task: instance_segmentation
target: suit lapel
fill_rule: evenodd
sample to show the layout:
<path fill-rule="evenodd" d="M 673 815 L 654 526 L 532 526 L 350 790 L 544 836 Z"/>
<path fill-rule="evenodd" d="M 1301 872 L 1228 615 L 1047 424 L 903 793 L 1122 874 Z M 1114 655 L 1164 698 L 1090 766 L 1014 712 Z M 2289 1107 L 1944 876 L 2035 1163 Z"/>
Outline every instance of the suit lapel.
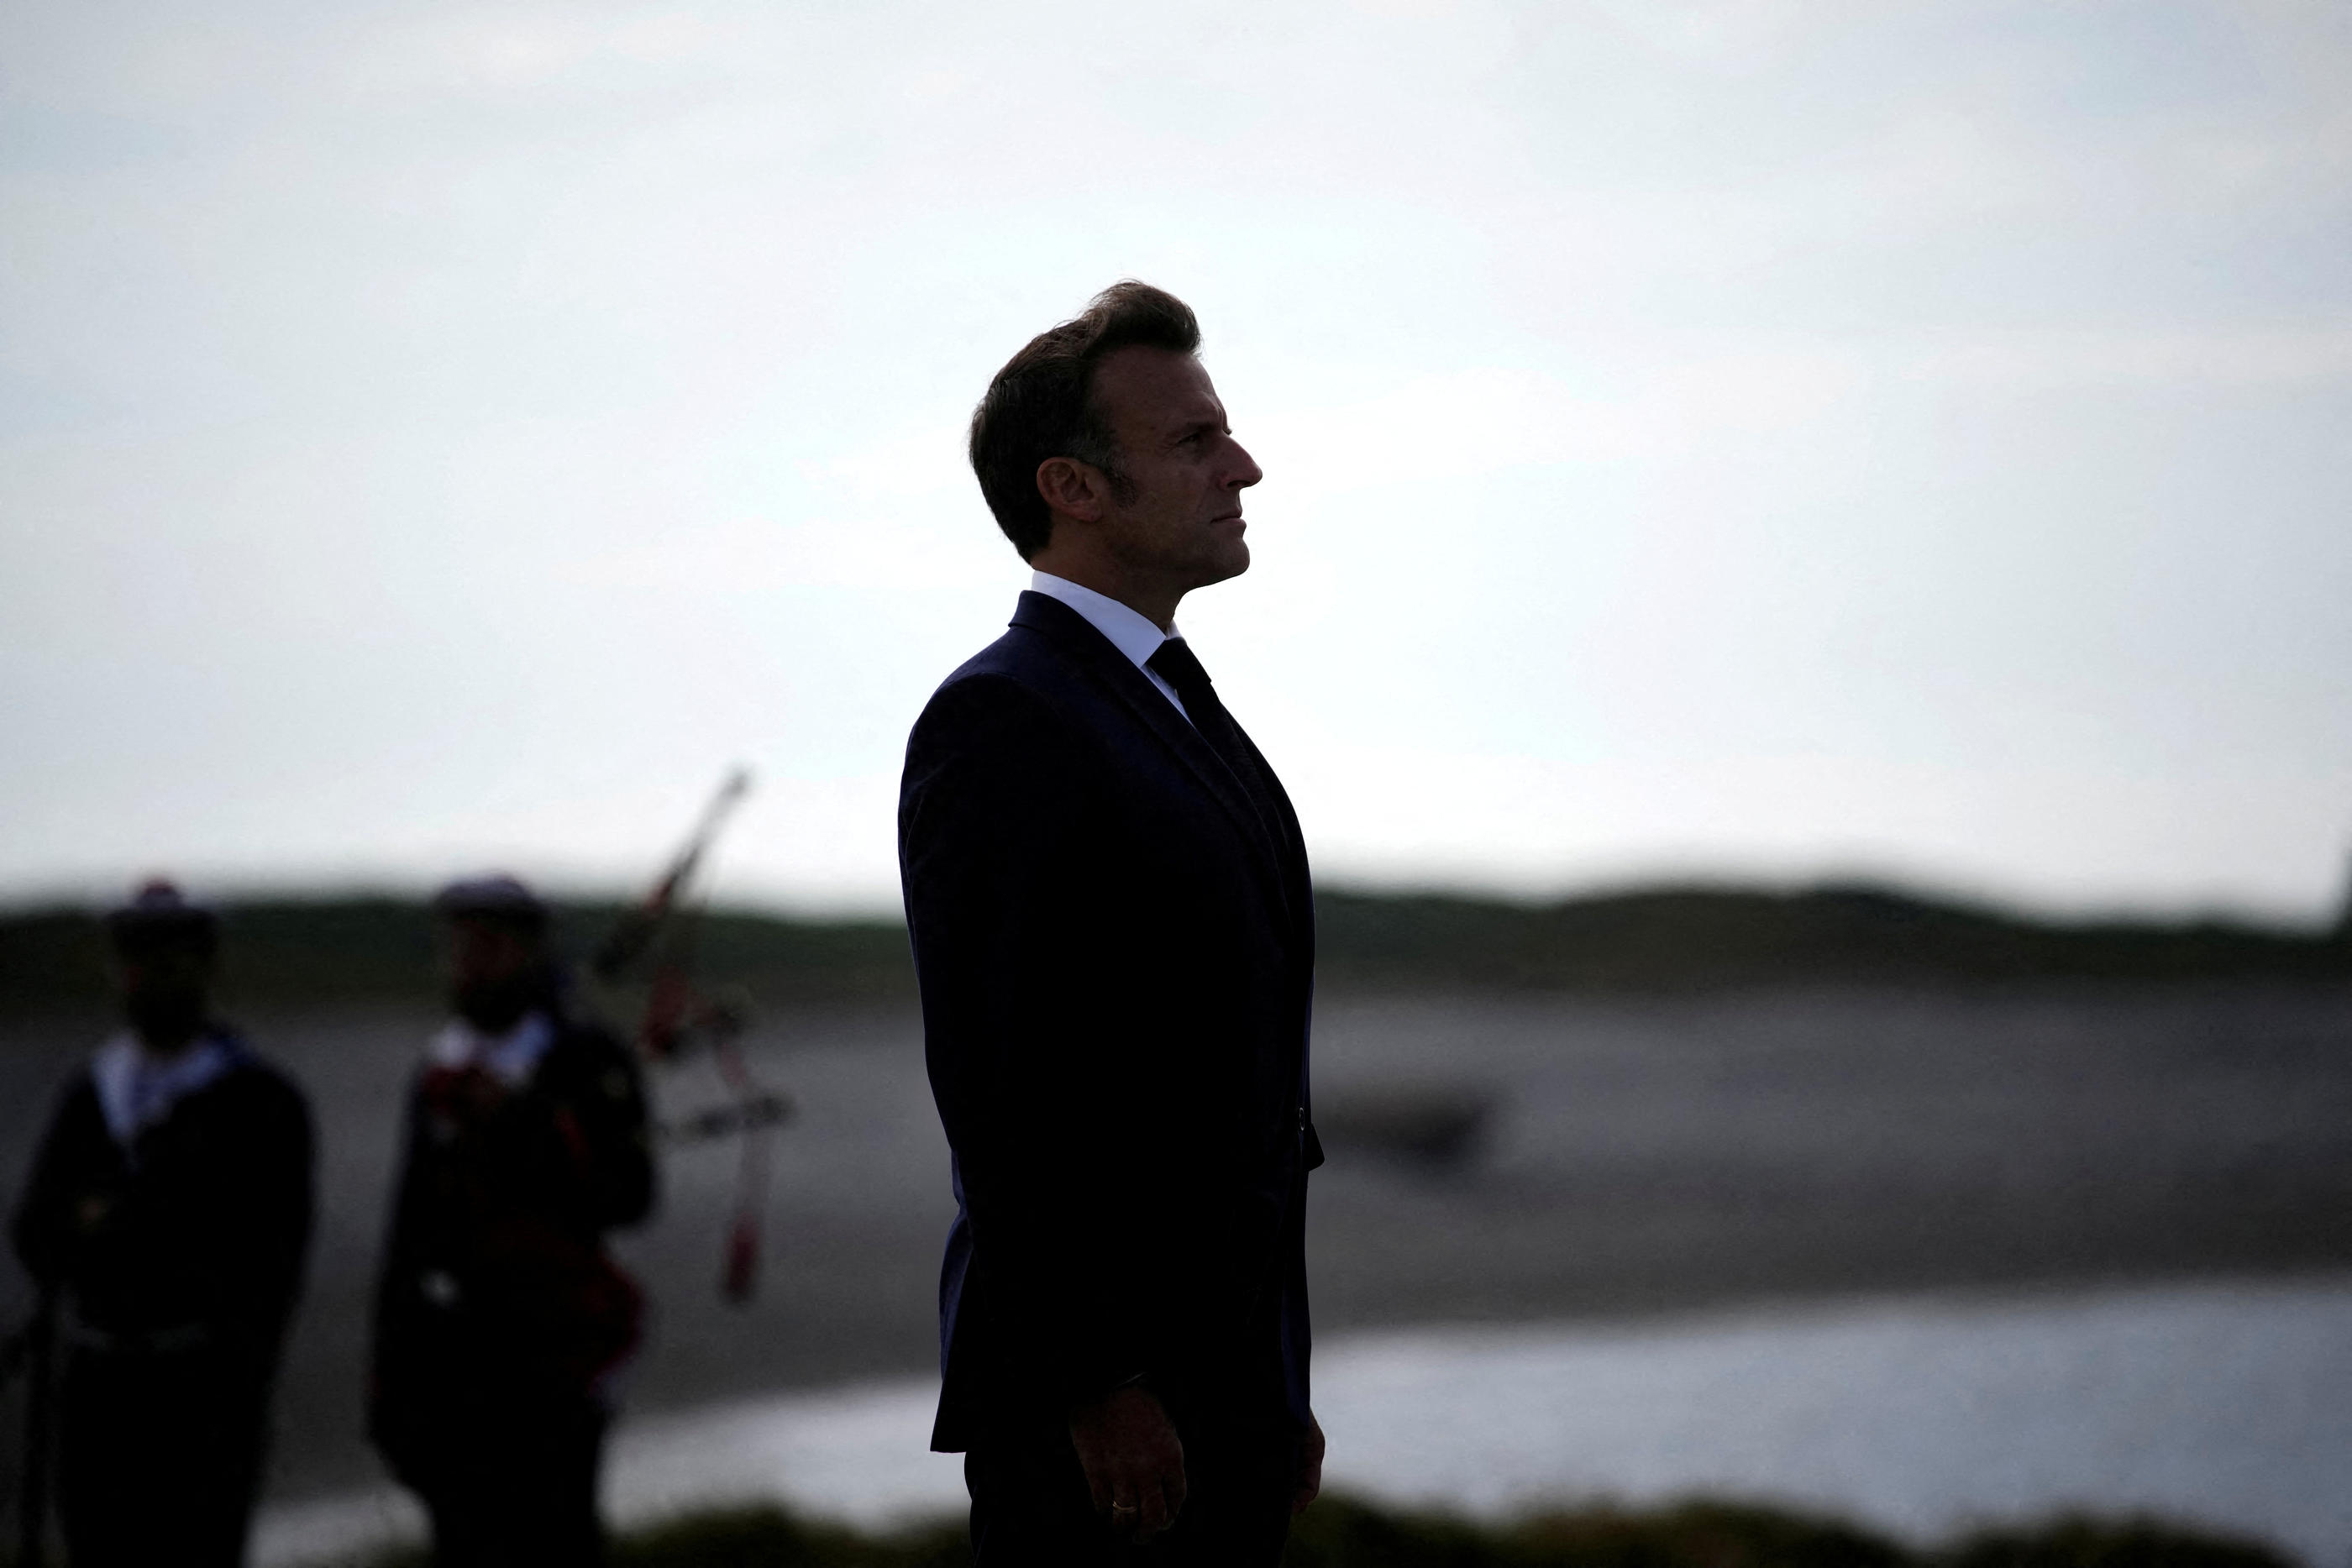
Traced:
<path fill-rule="evenodd" d="M 1280 821 L 1267 825 L 1278 837 L 1277 849 L 1295 925 L 1302 941 L 1312 947 L 1312 900 L 1310 878 L 1300 828 L 1286 789 L 1248 735 L 1235 720 L 1233 725 L 1280 810 Z"/>
<path fill-rule="evenodd" d="M 1076 661 L 1165 745 L 1218 801 L 1254 850 L 1285 908 L 1297 919 L 1286 875 L 1288 857 L 1279 839 L 1283 825 L 1265 821 L 1227 765 L 1190 722 L 1116 646 L 1076 612 L 1046 595 L 1024 591 L 1012 624 L 1039 632 L 1074 653 Z"/>

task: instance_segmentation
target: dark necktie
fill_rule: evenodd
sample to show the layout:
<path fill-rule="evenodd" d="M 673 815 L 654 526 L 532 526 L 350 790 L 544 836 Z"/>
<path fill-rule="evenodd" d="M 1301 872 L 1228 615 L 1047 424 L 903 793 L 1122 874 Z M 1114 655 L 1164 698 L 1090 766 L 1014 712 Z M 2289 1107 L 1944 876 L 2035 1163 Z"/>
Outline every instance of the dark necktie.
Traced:
<path fill-rule="evenodd" d="M 1168 639 L 1145 663 L 1174 689 L 1193 726 L 1224 763 L 1255 810 L 1270 841 L 1278 846 L 1282 841 L 1281 819 L 1271 787 L 1256 767 L 1251 750 L 1234 720 L 1216 695 L 1210 676 L 1181 637 Z"/>

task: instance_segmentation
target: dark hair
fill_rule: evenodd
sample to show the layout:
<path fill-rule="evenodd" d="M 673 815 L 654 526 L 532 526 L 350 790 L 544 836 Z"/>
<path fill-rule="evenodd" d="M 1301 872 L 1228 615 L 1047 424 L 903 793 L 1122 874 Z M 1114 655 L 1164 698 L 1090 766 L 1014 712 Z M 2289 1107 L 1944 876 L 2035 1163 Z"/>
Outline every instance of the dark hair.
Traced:
<path fill-rule="evenodd" d="M 1114 437 L 1093 403 L 1092 390 L 1096 370 L 1103 359 L 1122 347 L 1145 346 L 1186 354 L 1197 352 L 1202 336 L 1193 311 L 1171 293 L 1129 278 L 1098 293 L 1080 315 L 1034 337 L 997 372 L 973 413 L 970 434 L 970 457 L 984 497 L 1004 533 L 1025 561 L 1048 542 L 1052 517 L 1034 480 L 1038 466 L 1053 456 L 1071 457 L 1104 471 L 1117 493 L 1127 486 Z"/>

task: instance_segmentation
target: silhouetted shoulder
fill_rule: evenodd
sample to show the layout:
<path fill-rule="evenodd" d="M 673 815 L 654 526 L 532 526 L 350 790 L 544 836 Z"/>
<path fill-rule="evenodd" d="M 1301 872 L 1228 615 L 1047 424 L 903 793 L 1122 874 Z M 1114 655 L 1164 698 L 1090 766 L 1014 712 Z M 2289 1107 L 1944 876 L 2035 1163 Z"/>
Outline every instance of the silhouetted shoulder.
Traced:
<path fill-rule="evenodd" d="M 1067 708 L 1049 682 L 1024 677 L 1022 672 L 968 664 L 948 679 L 932 695 L 916 727 L 918 734 L 944 727 L 965 728 L 1007 725 L 1024 727 L 1049 727 L 1072 723 Z"/>
<path fill-rule="evenodd" d="M 216 1087 L 226 1094 L 234 1095 L 250 1114 L 278 1124 L 299 1123 L 307 1127 L 311 1118 L 307 1096 L 293 1078 L 276 1063 L 249 1051 L 234 1070 L 225 1075 Z"/>
<path fill-rule="evenodd" d="M 630 1103 L 640 1097 L 640 1073 L 637 1055 L 608 1024 L 592 1016 L 567 1016 L 560 1020 L 558 1037 L 541 1071 L 541 1080 L 560 1094 L 588 1092 L 598 1098 Z"/>
<path fill-rule="evenodd" d="M 1087 679 L 1080 668 L 1083 660 L 1055 637 L 1026 625 L 1016 625 L 950 674 L 934 693 L 915 729 L 919 741 L 927 728 L 1007 724 L 1032 728 L 1085 729 L 1079 715 L 1089 704 Z"/>

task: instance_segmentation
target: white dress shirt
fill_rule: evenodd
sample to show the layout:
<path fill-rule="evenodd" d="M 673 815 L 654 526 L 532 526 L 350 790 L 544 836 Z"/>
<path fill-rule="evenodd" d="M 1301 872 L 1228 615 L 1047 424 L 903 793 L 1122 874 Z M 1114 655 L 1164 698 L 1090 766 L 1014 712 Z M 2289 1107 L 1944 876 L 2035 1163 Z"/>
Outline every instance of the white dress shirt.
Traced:
<path fill-rule="evenodd" d="M 1147 664 L 1164 643 L 1182 634 L 1175 630 L 1165 632 L 1147 617 L 1129 606 L 1088 588 L 1043 571 L 1033 571 L 1031 590 L 1059 601 L 1081 615 L 1130 660 L 1152 685 L 1190 722 L 1181 701 L 1171 685 Z"/>

